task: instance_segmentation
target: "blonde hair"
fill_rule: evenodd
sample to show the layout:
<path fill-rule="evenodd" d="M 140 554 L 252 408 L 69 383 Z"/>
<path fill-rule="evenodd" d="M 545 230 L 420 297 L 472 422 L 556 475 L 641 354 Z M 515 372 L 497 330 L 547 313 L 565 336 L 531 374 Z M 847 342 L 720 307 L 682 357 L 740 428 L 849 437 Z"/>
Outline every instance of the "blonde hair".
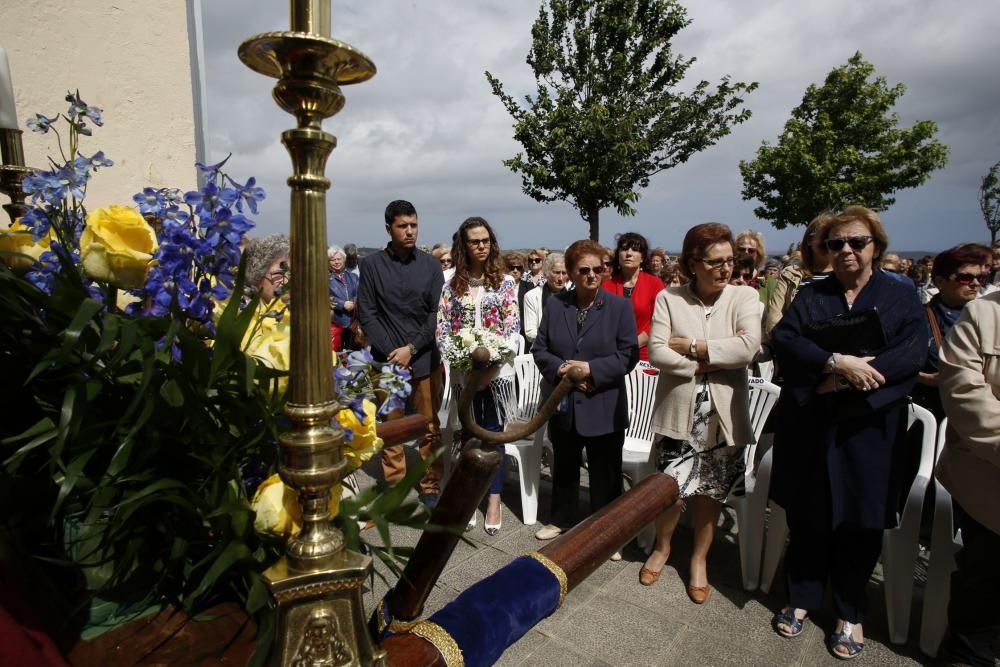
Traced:
<path fill-rule="evenodd" d="M 756 269 L 762 269 L 767 258 L 763 235 L 761 233 L 751 229 L 746 229 L 737 235 L 734 242 L 734 251 L 739 252 L 738 249 L 741 244 L 741 240 L 749 238 L 753 240 L 757 249 L 756 260 Z"/>

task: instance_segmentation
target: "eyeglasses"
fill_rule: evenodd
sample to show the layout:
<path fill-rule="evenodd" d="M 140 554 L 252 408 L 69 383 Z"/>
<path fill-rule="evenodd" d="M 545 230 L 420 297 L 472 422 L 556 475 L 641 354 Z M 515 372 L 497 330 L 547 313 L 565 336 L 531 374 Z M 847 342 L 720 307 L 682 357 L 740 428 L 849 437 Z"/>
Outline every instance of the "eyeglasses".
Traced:
<path fill-rule="evenodd" d="M 523 272 L 524 268 L 522 265 L 512 265 L 507 268 L 512 271 Z"/>
<path fill-rule="evenodd" d="M 974 283 L 978 283 L 981 287 L 983 283 L 983 274 L 966 273 L 956 273 L 951 276 L 951 279 L 957 283 L 964 286 L 970 286 Z"/>
<path fill-rule="evenodd" d="M 737 250 L 745 254 L 755 255 L 757 251 L 757 248 L 753 246 L 748 246 L 744 247 L 738 247 Z"/>
<path fill-rule="evenodd" d="M 466 242 L 468 245 L 476 247 L 483 246 L 490 246 L 491 242 L 489 238 L 483 238 L 481 239 L 467 239 Z"/>
<path fill-rule="evenodd" d="M 448 266 L 452 265 L 453 261 L 451 258 L 441 258 L 439 262 L 443 265 L 448 265 Z"/>
<path fill-rule="evenodd" d="M 825 239 L 824 244 L 830 252 L 839 252 L 844 248 L 845 244 L 850 246 L 853 251 L 861 251 L 873 240 L 873 236 L 855 236 L 846 238 L 837 238 Z"/>
<path fill-rule="evenodd" d="M 716 270 L 721 269 L 724 265 L 729 266 L 734 266 L 736 260 L 732 257 L 722 259 L 724 258 L 708 260 L 700 257 L 698 261 L 702 262 L 711 269 Z"/>
<path fill-rule="evenodd" d="M 610 261 L 606 261 L 602 263 L 602 266 L 607 270 L 613 268 L 613 263 Z"/>
<path fill-rule="evenodd" d="M 586 266 L 580 266 L 576 268 L 576 272 L 585 277 L 590 275 L 592 271 L 595 275 L 599 275 L 603 273 L 601 266 L 592 267 Z"/>
<path fill-rule="evenodd" d="M 283 282 L 287 279 L 285 271 L 275 271 L 265 275 L 265 279 L 274 285 L 274 283 Z"/>
<path fill-rule="evenodd" d="M 529 261 L 530 264 L 534 264 L 539 263 L 542 261 L 540 258 L 534 257 L 530 257 L 528 261 Z"/>
<path fill-rule="evenodd" d="M 739 274 L 739 277 L 743 280 L 748 282 L 753 280 L 754 276 L 755 275 L 751 272 L 749 273 L 743 273 Z"/>

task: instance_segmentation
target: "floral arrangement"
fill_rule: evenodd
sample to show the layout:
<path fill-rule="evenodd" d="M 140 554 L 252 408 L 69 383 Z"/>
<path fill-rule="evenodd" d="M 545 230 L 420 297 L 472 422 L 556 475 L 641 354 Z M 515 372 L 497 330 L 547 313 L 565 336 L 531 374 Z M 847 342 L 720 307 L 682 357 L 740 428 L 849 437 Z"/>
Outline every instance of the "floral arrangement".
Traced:
<path fill-rule="evenodd" d="M 40 559 L 86 625 L 112 624 L 129 618 L 95 618 L 96 601 L 132 608 L 171 603 L 193 609 L 220 597 L 236 598 L 265 625 L 271 599 L 260 573 L 280 556 L 284 536 L 293 532 L 296 505 L 282 515 L 250 500 L 275 488 L 279 432 L 288 426 L 283 414 L 288 366 L 289 318 L 271 319 L 272 305 L 244 299 L 240 246 L 265 195 L 252 178 L 241 184 L 224 172 L 225 161 L 212 165 L 197 164 L 204 186 L 192 191 L 147 188 L 133 197 L 135 205 L 86 210 L 86 187 L 95 172 L 114 165 L 101 151 L 82 154 L 79 141 L 103 123 L 101 109 L 84 103 L 78 92 L 67 94 L 68 111 L 51 118 L 38 114 L 27 122 L 33 131 L 57 135 L 62 158 L 23 179 L 29 210 L 0 237 L 0 304 L 6 323 L 0 330 L 0 400 L 10 407 L 0 425 L 0 519 L 21 539 L 24 556 Z M 335 417 L 346 431 L 346 457 L 355 468 L 382 447 L 376 432 L 377 416 L 397 408 L 410 391 L 406 374 L 355 356 L 333 371 L 346 405 Z M 348 547 L 374 553 L 391 565 L 404 551 L 369 544 L 359 535 L 358 520 L 370 520 L 386 535 L 388 521 L 421 527 L 427 516 L 395 490 L 381 495 L 373 488 L 344 503 L 332 498 Z"/>
<path fill-rule="evenodd" d="M 442 342 L 441 349 L 442 358 L 451 366 L 452 370 L 465 371 L 472 369 L 472 353 L 476 348 L 483 347 L 490 352 L 490 365 L 497 365 L 513 359 L 514 351 L 503 337 L 486 329 L 468 328 L 463 328 L 453 332 L 446 334 Z"/>

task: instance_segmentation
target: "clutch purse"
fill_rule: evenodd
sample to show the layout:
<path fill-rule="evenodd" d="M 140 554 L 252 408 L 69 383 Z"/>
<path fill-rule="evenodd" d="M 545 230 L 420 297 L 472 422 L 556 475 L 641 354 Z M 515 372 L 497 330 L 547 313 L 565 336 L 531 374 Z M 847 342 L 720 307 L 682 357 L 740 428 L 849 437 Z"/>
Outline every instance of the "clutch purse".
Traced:
<path fill-rule="evenodd" d="M 873 308 L 868 310 L 846 313 L 807 324 L 804 329 L 804 335 L 823 349 L 831 353 L 849 354 L 855 356 L 871 356 L 886 346 L 888 342 L 877 309 Z"/>

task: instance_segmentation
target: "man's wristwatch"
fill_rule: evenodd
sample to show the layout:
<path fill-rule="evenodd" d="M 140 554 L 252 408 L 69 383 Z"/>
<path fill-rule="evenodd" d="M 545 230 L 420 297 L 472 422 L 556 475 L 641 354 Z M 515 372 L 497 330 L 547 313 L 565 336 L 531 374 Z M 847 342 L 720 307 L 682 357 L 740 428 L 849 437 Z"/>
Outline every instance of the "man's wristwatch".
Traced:
<path fill-rule="evenodd" d="M 697 359 L 697 350 L 696 339 L 692 338 L 689 350 L 691 357 Z"/>
<path fill-rule="evenodd" d="M 407 346 L 410 352 L 411 357 L 416 356 L 417 352 L 417 350 L 416 346 L 412 343 L 408 343 Z"/>

